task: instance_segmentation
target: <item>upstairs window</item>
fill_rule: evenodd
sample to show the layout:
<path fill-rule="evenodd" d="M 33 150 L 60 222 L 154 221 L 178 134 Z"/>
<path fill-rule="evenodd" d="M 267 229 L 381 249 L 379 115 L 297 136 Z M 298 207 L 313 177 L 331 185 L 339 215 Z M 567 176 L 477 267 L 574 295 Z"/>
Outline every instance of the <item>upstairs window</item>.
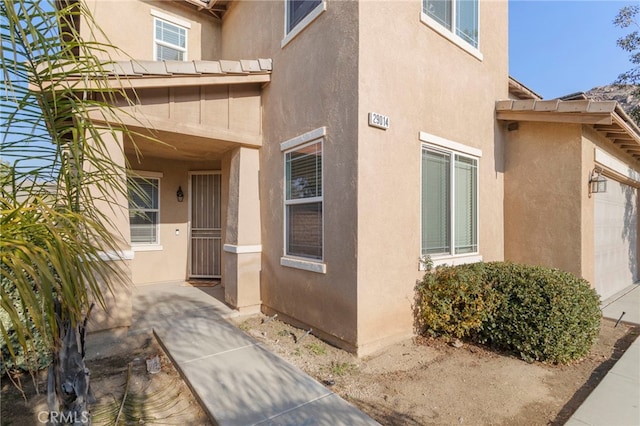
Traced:
<path fill-rule="evenodd" d="M 286 0 L 287 14 L 287 33 L 291 32 L 299 23 L 320 5 L 322 4 L 322 0 Z"/>
<path fill-rule="evenodd" d="M 478 0 L 423 0 L 423 13 L 438 24 L 459 37 L 474 48 L 478 48 L 479 19 Z"/>
<path fill-rule="evenodd" d="M 187 29 L 183 27 L 161 19 L 155 18 L 155 30 L 154 35 L 155 53 L 154 51 L 155 60 L 187 61 Z"/>

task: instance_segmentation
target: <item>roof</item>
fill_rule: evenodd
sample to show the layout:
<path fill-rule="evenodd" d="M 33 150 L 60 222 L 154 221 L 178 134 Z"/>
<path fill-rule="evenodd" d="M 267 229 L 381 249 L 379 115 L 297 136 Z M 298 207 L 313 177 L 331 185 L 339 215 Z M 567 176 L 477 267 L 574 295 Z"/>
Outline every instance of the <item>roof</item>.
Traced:
<path fill-rule="evenodd" d="M 198 10 L 198 11 L 205 10 L 207 11 L 220 20 L 223 17 L 231 0 L 177 0 L 181 2 L 185 1 L 190 4 L 195 6 Z"/>
<path fill-rule="evenodd" d="M 514 95 L 520 99 L 531 99 L 542 100 L 542 96 L 538 94 L 511 76 L 509 76 L 509 93 Z"/>
<path fill-rule="evenodd" d="M 252 60 L 177 61 L 158 61 L 138 60 L 114 61 L 103 64 L 103 69 L 111 85 L 136 89 L 141 88 L 207 85 L 256 83 L 263 84 L 270 82 L 272 69 L 272 59 L 254 59 Z M 89 79 L 86 83 L 82 80 L 84 75 L 78 74 L 76 79 L 68 79 L 64 82 L 78 89 L 91 88 L 97 85 Z M 52 67 L 50 63 L 43 63 L 40 68 Z M 73 69 L 76 64 L 70 64 L 69 68 Z M 67 66 L 63 65 L 59 67 L 64 70 Z M 51 70 L 56 70 L 55 65 Z"/>
<path fill-rule="evenodd" d="M 111 75 L 125 76 L 129 77 L 138 76 L 206 75 L 238 75 L 261 74 L 269 74 L 272 70 L 272 63 L 271 59 L 257 59 L 253 60 L 242 60 L 188 61 L 142 61 L 138 60 L 122 61 L 117 61 L 104 65 L 105 70 Z"/>
<path fill-rule="evenodd" d="M 496 116 L 497 120 L 512 121 L 553 122 L 583 124 L 590 125 L 600 134 L 609 139 L 619 148 L 640 162 L 640 128 L 624 111 L 617 101 L 594 101 L 572 95 L 570 99 L 579 98 L 575 100 L 556 99 L 547 101 L 534 99 L 520 100 L 501 100 L 496 102 Z"/>

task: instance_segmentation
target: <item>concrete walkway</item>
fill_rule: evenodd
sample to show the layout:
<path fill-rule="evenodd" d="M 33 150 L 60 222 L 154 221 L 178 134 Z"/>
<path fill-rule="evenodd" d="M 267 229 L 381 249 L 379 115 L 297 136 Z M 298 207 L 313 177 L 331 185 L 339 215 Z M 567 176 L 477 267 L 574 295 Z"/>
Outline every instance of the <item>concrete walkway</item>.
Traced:
<path fill-rule="evenodd" d="M 373 420 L 300 370 L 269 351 L 262 345 L 228 322 L 228 318 L 239 314 L 221 302 L 223 291 L 221 287 L 192 287 L 178 282 L 137 287 L 134 293 L 133 329 L 129 333 L 152 329 L 166 352 L 212 419 L 219 425 L 289 425 L 293 426 L 312 425 L 378 425 Z"/>
<path fill-rule="evenodd" d="M 572 426 L 636 426 L 640 425 L 640 339 L 636 339 L 569 420 L 565 425 Z M 640 285 L 636 284 L 606 300 L 602 304 L 603 317 L 640 325 Z"/>

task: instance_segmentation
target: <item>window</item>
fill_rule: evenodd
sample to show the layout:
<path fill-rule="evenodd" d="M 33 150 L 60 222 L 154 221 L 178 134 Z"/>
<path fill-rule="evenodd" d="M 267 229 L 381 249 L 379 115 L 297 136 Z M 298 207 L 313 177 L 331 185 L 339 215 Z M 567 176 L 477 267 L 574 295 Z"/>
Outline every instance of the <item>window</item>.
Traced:
<path fill-rule="evenodd" d="M 158 233 L 159 223 L 159 186 L 160 182 L 158 178 L 146 177 L 129 177 L 129 207 L 130 235 L 132 245 L 155 245 L 159 244 L 159 237 Z"/>
<path fill-rule="evenodd" d="M 450 31 L 474 48 L 478 48 L 479 19 L 478 0 L 423 0 L 423 13 L 438 24 Z"/>
<path fill-rule="evenodd" d="M 286 19 L 287 23 L 287 33 L 291 32 L 296 25 L 297 25 L 318 6 L 322 3 L 322 0 L 286 0 L 287 15 Z"/>
<path fill-rule="evenodd" d="M 285 255 L 321 260 L 323 256 L 323 205 L 322 152 L 322 139 L 296 148 L 285 153 Z"/>
<path fill-rule="evenodd" d="M 440 256 L 447 255 L 462 255 L 478 252 L 478 158 L 449 150 L 425 145 L 422 149 L 422 192 L 421 196 L 422 222 L 422 255 Z"/>
<path fill-rule="evenodd" d="M 183 61 L 187 60 L 187 30 L 183 27 L 161 19 L 155 18 L 154 21 L 155 31 L 154 35 L 155 53 L 154 51 L 155 60 L 168 60 Z"/>

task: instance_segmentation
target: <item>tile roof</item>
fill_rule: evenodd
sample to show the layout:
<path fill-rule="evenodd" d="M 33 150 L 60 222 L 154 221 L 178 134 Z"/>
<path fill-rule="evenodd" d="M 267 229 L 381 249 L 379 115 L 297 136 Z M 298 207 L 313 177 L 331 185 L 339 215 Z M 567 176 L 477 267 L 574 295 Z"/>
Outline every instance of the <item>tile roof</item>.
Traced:
<path fill-rule="evenodd" d="M 496 102 L 496 116 L 498 120 L 509 121 L 524 121 L 574 123 L 590 125 L 599 133 L 610 140 L 619 148 L 640 162 L 640 127 L 624 111 L 617 101 L 594 101 L 574 94 L 566 98 L 571 100 L 554 99 L 549 101 L 531 99 L 521 100 L 500 100 Z"/>
<path fill-rule="evenodd" d="M 115 61 L 104 66 L 105 71 L 110 75 L 131 77 L 140 76 L 161 76 L 184 75 L 238 75 L 261 74 L 270 74 L 272 70 L 272 63 L 271 59 L 256 59 L 252 60 L 239 60 L 235 61 L 229 60 L 203 61 L 141 61 L 143 60 Z"/>

